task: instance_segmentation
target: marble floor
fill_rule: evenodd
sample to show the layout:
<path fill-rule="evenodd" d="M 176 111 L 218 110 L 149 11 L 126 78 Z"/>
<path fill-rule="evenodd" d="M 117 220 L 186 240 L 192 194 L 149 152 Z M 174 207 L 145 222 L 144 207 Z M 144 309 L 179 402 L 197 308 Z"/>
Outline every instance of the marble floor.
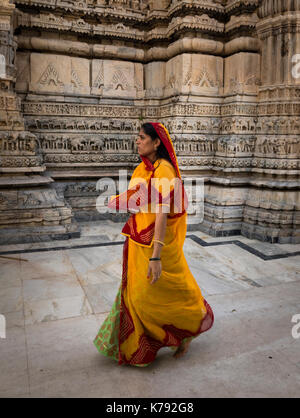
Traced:
<path fill-rule="evenodd" d="M 203 294 L 214 310 L 215 323 L 212 329 L 194 340 L 187 355 L 179 360 L 173 359 L 171 349 L 162 349 L 154 363 L 146 369 L 120 365 L 98 353 L 93 341 L 114 300 L 120 282 L 122 266 L 122 243 L 124 238 L 120 233 L 122 225 L 107 221 L 82 224 L 82 237 L 73 240 L 0 246 L 0 314 L 6 318 L 6 338 L 0 338 L 0 397 L 182 397 L 186 398 L 205 397 L 300 397 L 300 338 L 293 337 L 292 329 L 298 325 L 292 322 L 293 315 L 300 314 L 300 245 L 276 244 L 263 243 L 240 236 L 215 238 L 200 232 L 188 232 L 184 247 L 185 256 Z M 300 327 L 295 330 L 300 336 Z"/>

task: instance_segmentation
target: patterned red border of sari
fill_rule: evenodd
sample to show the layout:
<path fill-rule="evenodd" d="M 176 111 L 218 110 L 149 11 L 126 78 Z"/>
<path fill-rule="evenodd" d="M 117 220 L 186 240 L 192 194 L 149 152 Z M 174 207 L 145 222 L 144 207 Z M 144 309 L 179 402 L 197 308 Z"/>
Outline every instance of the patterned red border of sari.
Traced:
<path fill-rule="evenodd" d="M 127 283 L 128 261 L 128 247 L 129 241 L 128 236 L 124 242 L 123 251 L 123 258 L 122 281 L 121 291 L 120 314 L 120 321 L 118 337 L 119 345 L 119 364 L 122 364 L 124 361 L 120 348 L 121 344 L 125 341 L 134 330 L 134 326 L 129 310 L 128 310 L 124 301 L 124 290 L 126 289 Z"/>
<path fill-rule="evenodd" d="M 146 364 L 150 363 L 154 361 L 157 354 L 158 350 L 164 347 L 176 346 L 180 345 L 183 339 L 191 337 L 195 337 L 199 335 L 204 332 L 208 331 L 213 325 L 214 321 L 214 315 L 212 309 L 205 299 L 204 302 L 207 312 L 205 316 L 202 320 L 199 329 L 194 333 L 190 331 L 182 329 L 177 328 L 172 325 L 165 325 L 162 327 L 166 333 L 165 339 L 161 342 L 150 337 L 145 334 L 141 335 L 139 342 L 139 347 L 136 351 L 131 357 L 129 361 L 123 361 L 132 365 Z"/>
<path fill-rule="evenodd" d="M 139 232 L 137 231 L 137 227 L 135 217 L 135 215 L 131 215 L 130 217 L 124 226 L 121 232 L 128 236 L 134 241 L 139 244 L 148 245 L 150 246 L 154 235 L 155 227 L 155 222 L 152 223 L 144 229 Z M 177 214 L 167 217 L 170 219 L 174 219 L 183 216 L 184 212 L 182 213 Z"/>

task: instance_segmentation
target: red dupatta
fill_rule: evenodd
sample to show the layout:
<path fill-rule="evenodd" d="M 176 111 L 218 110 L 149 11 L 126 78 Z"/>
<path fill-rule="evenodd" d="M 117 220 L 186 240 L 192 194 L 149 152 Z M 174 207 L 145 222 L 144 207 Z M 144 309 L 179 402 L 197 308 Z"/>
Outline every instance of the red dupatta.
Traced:
<path fill-rule="evenodd" d="M 108 207 L 111 209 L 121 210 L 121 209 L 134 212 L 138 212 L 137 206 L 143 206 L 147 196 L 149 199 L 148 201 L 150 204 L 151 200 L 149 193 L 150 184 L 140 183 L 121 194 L 113 197 L 113 199 L 109 202 Z M 182 195 L 177 195 L 182 201 L 182 209 L 179 213 L 183 214 L 188 206 L 188 199 L 184 188 L 178 163 L 174 147 L 167 128 L 163 124 L 157 123 L 151 123 L 155 130 L 160 140 L 161 140 L 165 147 L 171 160 L 172 164 L 175 169 L 177 177 L 180 181 L 177 182 L 177 188 L 180 183 Z M 147 157 L 140 156 L 144 163 L 146 171 L 152 171 L 151 179 L 154 175 L 155 168 L 151 162 Z M 161 193 L 157 193 L 152 187 L 153 196 L 158 197 L 157 202 L 162 203 L 163 199 Z M 174 196 L 174 190 L 170 195 Z M 132 199 L 134 195 L 135 199 Z"/>
<path fill-rule="evenodd" d="M 174 167 L 176 171 L 177 177 L 181 179 L 181 176 L 177 159 L 174 147 L 168 131 L 166 127 L 162 124 L 158 123 L 151 123 L 151 124 L 154 128 L 159 138 L 163 143 L 168 153 Z M 144 162 L 146 166 L 151 167 L 151 162 L 145 157 L 140 156 Z"/>
<path fill-rule="evenodd" d="M 152 171 L 149 182 L 140 183 L 130 188 L 123 193 L 112 198 L 108 205 L 109 209 L 124 210 L 133 213 L 123 228 L 122 233 L 131 237 L 135 242 L 149 246 L 153 238 L 155 222 L 152 221 L 147 227 L 139 231 L 137 226 L 136 215 L 139 211 L 139 207 L 143 207 L 146 203 L 150 203 L 154 202 L 160 205 L 165 203 L 172 202 L 172 208 L 176 210 L 174 215 L 168 215 L 169 218 L 179 217 L 185 214 L 188 204 L 188 200 L 181 177 L 181 175 L 172 141 L 166 128 L 161 123 L 151 123 L 160 139 L 164 145 L 166 149 L 176 172 L 176 176 L 174 188 L 170 190 L 169 194 L 163 197 L 161 192 L 154 187 L 151 180 L 154 176 L 156 168 L 147 157 L 140 156 L 147 171 Z"/>

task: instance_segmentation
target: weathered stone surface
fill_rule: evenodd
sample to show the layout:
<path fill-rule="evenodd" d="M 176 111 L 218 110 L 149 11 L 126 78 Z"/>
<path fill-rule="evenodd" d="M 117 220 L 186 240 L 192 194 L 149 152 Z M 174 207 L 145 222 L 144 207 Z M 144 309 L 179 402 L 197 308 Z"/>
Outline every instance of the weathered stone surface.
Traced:
<path fill-rule="evenodd" d="M 118 169 L 129 169 L 128 177 L 140 160 L 135 148 L 134 140 L 142 121 L 162 121 L 170 131 L 184 178 L 201 177 L 205 180 L 204 221 L 196 220 L 190 228 L 200 228 L 213 234 L 241 233 L 272 242 L 299 242 L 299 232 L 300 111 L 297 55 L 300 51 L 300 27 L 299 6 L 297 2 L 260 0 L 234 1 L 171 1 L 115 0 L 91 2 L 72 2 L 45 0 L 15 0 L 15 6 L 6 4 L 1 14 L 0 49 L 2 68 L 5 60 L 6 76 L 0 79 L 0 125 L 1 133 L 0 170 L 7 175 L 48 170 L 55 181 L 53 186 L 73 214 L 82 220 L 103 219 L 96 209 L 96 181 L 102 177 L 118 177 Z M 87 194 L 85 185 L 87 180 L 94 192 Z M 75 197 L 69 193 L 73 186 L 78 186 Z M 269 202 L 279 202 L 265 208 L 266 195 Z"/>
<path fill-rule="evenodd" d="M 76 223 L 72 223 L 72 210 L 66 204 L 64 200 L 60 200 L 50 185 L 54 180 L 50 177 L 43 174 L 46 169 L 44 163 L 39 140 L 35 134 L 25 129 L 25 125 L 21 107 L 21 100 L 14 91 L 15 85 L 24 91 L 31 88 L 31 84 L 40 66 L 36 54 L 21 53 L 18 58 L 18 72 L 16 68 L 16 50 L 17 44 L 13 35 L 13 22 L 15 10 L 15 6 L 3 0 L 0 7 L 0 48 L 2 67 L 0 73 L 0 171 L 1 175 L 0 182 L 0 243 L 14 243 L 46 240 L 56 238 L 57 232 L 52 229 L 60 226 L 59 234 L 60 238 L 69 237 L 78 231 Z M 51 79 L 44 76 L 40 78 L 49 81 L 48 85 L 53 84 L 54 76 L 49 72 Z M 42 63 L 49 66 L 47 60 L 43 56 Z M 39 83 L 40 93 L 42 90 L 43 83 Z M 56 57 L 51 57 L 57 61 L 62 62 Z"/>

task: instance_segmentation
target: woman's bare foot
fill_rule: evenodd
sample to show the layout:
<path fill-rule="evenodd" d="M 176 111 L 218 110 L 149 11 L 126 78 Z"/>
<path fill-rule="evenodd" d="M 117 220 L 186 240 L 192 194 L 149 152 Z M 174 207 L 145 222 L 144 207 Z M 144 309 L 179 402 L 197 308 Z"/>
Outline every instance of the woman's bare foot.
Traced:
<path fill-rule="evenodd" d="M 183 343 L 179 346 L 173 356 L 173 357 L 177 359 L 180 358 L 188 351 L 191 340 Z"/>

